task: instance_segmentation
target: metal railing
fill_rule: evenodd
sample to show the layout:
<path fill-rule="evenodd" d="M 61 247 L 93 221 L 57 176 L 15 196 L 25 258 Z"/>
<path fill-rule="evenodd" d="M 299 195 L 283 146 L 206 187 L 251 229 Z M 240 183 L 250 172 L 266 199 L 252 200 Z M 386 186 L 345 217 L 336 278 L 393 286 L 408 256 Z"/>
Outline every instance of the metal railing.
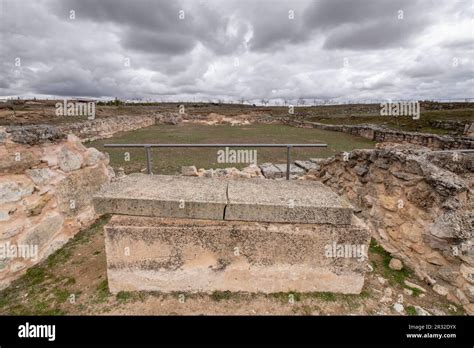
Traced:
<path fill-rule="evenodd" d="M 465 153 L 474 153 L 474 149 L 453 149 L 449 150 L 435 150 L 431 152 L 442 153 L 458 152 Z"/>
<path fill-rule="evenodd" d="M 291 151 L 292 148 L 326 148 L 328 144 L 105 144 L 104 147 L 109 148 L 145 148 L 147 165 L 147 173 L 152 175 L 151 160 L 151 148 L 216 148 L 227 147 L 250 148 L 287 148 L 286 178 L 288 181 L 290 177 Z"/>

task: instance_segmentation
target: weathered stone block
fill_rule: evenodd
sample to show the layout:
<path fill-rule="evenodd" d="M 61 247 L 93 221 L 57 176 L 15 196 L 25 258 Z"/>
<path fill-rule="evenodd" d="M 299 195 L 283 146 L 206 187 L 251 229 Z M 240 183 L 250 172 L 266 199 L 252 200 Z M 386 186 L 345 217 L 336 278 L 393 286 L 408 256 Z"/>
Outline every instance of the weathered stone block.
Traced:
<path fill-rule="evenodd" d="M 280 178 L 284 177 L 284 173 L 282 172 L 280 168 L 276 167 L 274 164 L 270 163 L 264 163 L 260 165 L 259 166 L 261 171 L 265 178 L 269 179 L 273 179 Z"/>
<path fill-rule="evenodd" d="M 364 282 L 364 274 L 367 268 L 367 250 L 370 237 L 366 228 L 360 225 L 346 225 L 342 226 L 221 221 L 114 216 L 105 228 L 105 239 L 107 258 L 109 288 L 112 292 L 141 290 L 169 292 L 178 291 L 199 292 L 226 291 L 241 291 L 271 293 L 285 291 L 326 291 L 342 293 L 360 293 Z M 342 247 L 349 252 L 340 252 Z"/>
<path fill-rule="evenodd" d="M 192 177 L 133 174 L 108 185 L 93 197 L 96 212 L 129 215 L 167 217 L 212 219 L 223 220 L 224 211 L 227 201 L 227 184 L 225 180 L 217 178 L 200 178 Z"/>
<path fill-rule="evenodd" d="M 350 224 L 352 215 L 352 207 L 324 185 L 318 182 L 297 180 L 289 181 L 246 180 L 229 182 L 228 195 L 229 202 L 225 214 L 225 220 L 276 222 L 311 223 Z"/>
<path fill-rule="evenodd" d="M 90 207 L 92 200 L 92 196 L 100 189 L 101 185 L 108 181 L 107 170 L 103 164 L 96 167 L 87 167 L 72 173 L 60 181 L 57 188 L 57 196 L 59 207 L 59 211 L 67 216 L 72 216 L 77 214 L 77 212 Z"/>
<path fill-rule="evenodd" d="M 11 176 L 0 180 L 0 204 L 2 204 L 19 201 L 23 197 L 28 195 L 32 193 L 34 188 L 33 182 L 23 176 L 19 175 L 17 176 Z"/>

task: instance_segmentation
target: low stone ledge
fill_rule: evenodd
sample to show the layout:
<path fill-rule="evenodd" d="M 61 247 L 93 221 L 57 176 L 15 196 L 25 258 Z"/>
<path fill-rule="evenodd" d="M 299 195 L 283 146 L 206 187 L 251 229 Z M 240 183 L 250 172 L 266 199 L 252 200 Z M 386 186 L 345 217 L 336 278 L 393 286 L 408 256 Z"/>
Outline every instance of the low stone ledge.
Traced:
<path fill-rule="evenodd" d="M 201 178 L 195 177 L 156 175 L 135 174 L 119 179 L 105 187 L 94 196 L 95 211 L 103 214 L 108 213 L 122 215 L 223 220 L 307 223 L 351 224 L 352 207 L 323 185 L 304 181 L 270 181 L 254 179 Z"/>

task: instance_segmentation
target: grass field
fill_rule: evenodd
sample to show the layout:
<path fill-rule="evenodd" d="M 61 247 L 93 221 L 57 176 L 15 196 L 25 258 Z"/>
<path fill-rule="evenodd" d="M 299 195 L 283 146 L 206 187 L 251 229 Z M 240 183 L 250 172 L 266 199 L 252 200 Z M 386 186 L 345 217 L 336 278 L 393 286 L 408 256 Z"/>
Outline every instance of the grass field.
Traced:
<path fill-rule="evenodd" d="M 112 138 L 100 140 L 88 143 L 87 145 L 109 153 L 112 167 L 116 168 L 123 167 L 126 173 L 137 172 L 145 168 L 146 162 L 144 149 L 118 149 L 104 148 L 102 144 L 121 143 L 190 143 L 194 144 L 205 143 L 327 143 L 329 147 L 320 149 L 315 148 L 297 149 L 292 149 L 292 160 L 305 160 L 316 157 L 328 157 L 340 152 L 360 148 L 373 148 L 375 143 L 369 140 L 343 133 L 312 129 L 297 128 L 283 125 L 253 125 L 238 127 L 227 125 L 218 125 L 210 126 L 194 124 L 181 124 L 176 126 L 170 125 L 158 125 L 137 130 L 132 132 L 118 133 Z M 153 149 L 153 173 L 158 174 L 172 174 L 180 172 L 181 166 L 194 165 L 198 168 L 221 168 L 232 167 L 243 168 L 249 164 L 235 164 L 217 163 L 217 148 L 185 149 Z M 266 162 L 281 163 L 286 163 L 286 148 L 259 148 L 257 152 L 257 159 L 259 164 Z M 130 160 L 126 162 L 126 152 L 130 153 Z"/>

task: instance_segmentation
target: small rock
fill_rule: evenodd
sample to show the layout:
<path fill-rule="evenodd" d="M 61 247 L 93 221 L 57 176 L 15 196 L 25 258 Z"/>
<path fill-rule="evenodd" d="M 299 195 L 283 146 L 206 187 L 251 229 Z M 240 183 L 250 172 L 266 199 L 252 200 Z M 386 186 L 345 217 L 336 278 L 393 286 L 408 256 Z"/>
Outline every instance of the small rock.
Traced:
<path fill-rule="evenodd" d="M 208 169 L 210 170 L 205 170 L 203 174 L 204 177 L 208 177 L 208 178 L 216 176 L 215 175 L 215 173 L 213 169 Z"/>
<path fill-rule="evenodd" d="M 182 166 L 181 169 L 181 174 L 184 176 L 198 176 L 198 174 L 197 170 L 195 166 Z"/>
<path fill-rule="evenodd" d="M 80 169 L 83 161 L 82 157 L 78 154 L 72 151 L 66 147 L 63 147 L 59 153 L 58 156 L 58 163 L 61 170 L 65 172 L 68 172 Z"/>
<path fill-rule="evenodd" d="M 7 180 L 0 181 L 0 204 L 3 204 L 12 202 L 16 202 L 22 199 L 22 197 L 29 195 L 33 192 L 34 188 L 33 182 L 29 180 L 24 180 L 19 178 L 15 181 L 6 179 Z"/>
<path fill-rule="evenodd" d="M 461 264 L 460 271 L 461 274 L 469 283 L 474 284 L 474 267 L 469 267 L 469 266 L 465 264 Z"/>
<path fill-rule="evenodd" d="M 463 307 L 467 314 L 472 316 L 473 314 L 474 316 L 474 303 L 470 303 L 468 304 L 463 306 Z"/>
<path fill-rule="evenodd" d="M 391 288 L 388 287 L 384 289 L 384 293 L 382 299 L 381 297 L 380 302 L 385 303 L 391 302 L 392 300 L 392 296 L 393 292 Z"/>
<path fill-rule="evenodd" d="M 399 271 L 400 270 L 403 268 L 403 264 L 402 263 L 399 259 L 393 258 L 392 258 L 389 263 L 389 267 L 390 269 Z"/>
<path fill-rule="evenodd" d="M 123 167 L 119 167 L 117 170 L 116 177 L 118 178 L 126 176 L 125 171 Z"/>
<path fill-rule="evenodd" d="M 460 289 L 456 289 L 456 290 L 455 294 L 458 299 L 461 303 L 461 304 L 465 305 L 469 304 L 469 301 L 465 294 Z"/>
<path fill-rule="evenodd" d="M 417 314 L 417 315 L 422 316 L 431 316 L 431 314 L 427 311 L 421 307 L 419 306 L 414 306 L 415 310 Z"/>
<path fill-rule="evenodd" d="M 402 314 L 404 311 L 404 307 L 400 302 L 399 304 L 398 302 L 393 305 L 393 309 L 398 313 Z"/>
<path fill-rule="evenodd" d="M 84 155 L 84 160 L 86 165 L 89 166 L 93 166 L 97 164 L 102 160 L 105 159 L 105 155 L 96 149 L 92 147 L 88 148 Z"/>
<path fill-rule="evenodd" d="M 442 296 L 446 296 L 448 293 L 448 289 L 445 287 L 438 284 L 435 284 L 433 287 L 433 291 Z"/>
<path fill-rule="evenodd" d="M 451 292 L 448 292 L 447 297 L 446 297 L 448 301 L 456 304 L 457 305 L 461 305 L 461 303 L 459 299 Z"/>
<path fill-rule="evenodd" d="M 404 290 L 403 288 L 403 291 L 406 295 L 411 296 L 413 295 L 413 290 L 405 288 Z"/>
<path fill-rule="evenodd" d="M 25 172 L 35 184 L 36 185 L 44 185 L 54 177 L 54 172 L 48 168 L 41 168 L 37 169 L 30 169 L 25 171 Z"/>
<path fill-rule="evenodd" d="M 433 315 L 440 316 L 445 316 L 446 314 L 447 313 L 442 310 L 438 308 L 431 308 L 431 310 L 433 314 Z"/>
<path fill-rule="evenodd" d="M 386 285 L 385 284 L 387 280 L 385 278 L 378 276 L 377 278 L 378 282 L 382 285 Z"/>
<path fill-rule="evenodd" d="M 411 288 L 417 289 L 423 292 L 426 292 L 426 289 L 418 285 L 407 280 L 404 281 L 404 282 L 406 286 L 410 287 Z"/>
<path fill-rule="evenodd" d="M 242 169 L 242 172 L 250 174 L 252 176 L 262 176 L 261 170 L 260 169 L 257 165 L 253 164 L 249 165 L 249 166 Z"/>
<path fill-rule="evenodd" d="M 7 210 L 0 210 L 0 222 L 2 222 L 10 220 L 10 212 L 7 208 Z"/>
<path fill-rule="evenodd" d="M 354 167 L 354 169 L 355 173 L 360 176 L 363 176 L 367 174 L 369 170 L 367 167 L 367 166 L 358 165 Z"/>

